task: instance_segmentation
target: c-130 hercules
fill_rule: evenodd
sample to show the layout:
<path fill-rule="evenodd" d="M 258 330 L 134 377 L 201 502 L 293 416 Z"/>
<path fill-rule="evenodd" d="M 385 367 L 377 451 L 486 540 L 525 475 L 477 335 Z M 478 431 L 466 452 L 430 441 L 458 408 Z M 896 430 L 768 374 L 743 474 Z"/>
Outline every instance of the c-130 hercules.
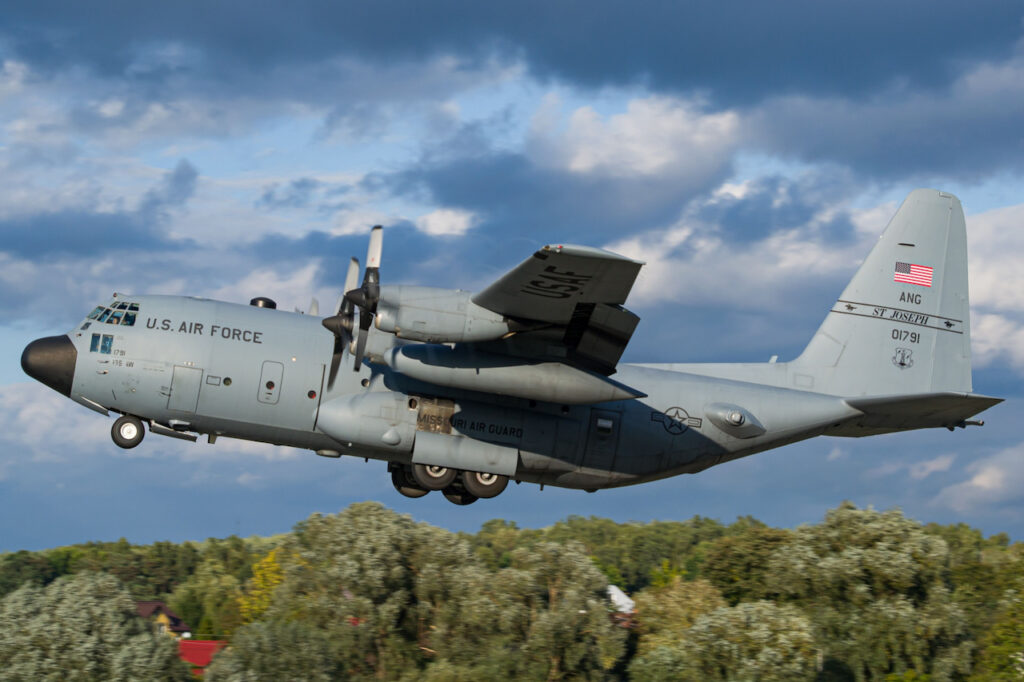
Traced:
<path fill-rule="evenodd" d="M 270 299 L 256 297 L 249 306 L 188 297 L 116 294 L 66 335 L 39 339 L 26 346 L 21 363 L 27 374 L 94 411 L 120 413 L 111 431 L 115 444 L 128 449 L 142 442 L 145 422 L 151 432 L 194 441 L 204 433 L 211 443 L 223 436 L 310 449 L 329 458 L 350 455 L 386 461 L 396 490 L 413 498 L 437 489 L 457 505 L 499 495 L 511 480 L 593 491 L 701 471 L 717 464 L 820 435 L 857 437 L 912 429 L 982 424 L 969 418 L 1002 400 L 972 393 L 965 220 L 958 198 L 938 190 L 912 191 L 802 354 L 793 361 L 756 364 L 617 364 L 640 318 L 622 307 L 643 263 L 602 250 L 570 245 L 545 246 L 478 294 L 430 287 L 380 285 L 382 228 L 372 229 L 364 279 L 358 287 L 358 260 L 352 259 L 337 314 L 320 319 L 315 302 L 308 314 L 279 311 Z"/>

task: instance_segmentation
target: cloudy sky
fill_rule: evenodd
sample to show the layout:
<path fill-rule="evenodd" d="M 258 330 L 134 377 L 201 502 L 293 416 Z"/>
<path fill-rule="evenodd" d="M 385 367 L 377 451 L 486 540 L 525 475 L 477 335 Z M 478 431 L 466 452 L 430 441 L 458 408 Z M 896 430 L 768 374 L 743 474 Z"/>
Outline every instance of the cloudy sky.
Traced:
<path fill-rule="evenodd" d="M 445 527 L 467 531 L 496 516 L 534 527 L 576 514 L 640 520 L 753 515 L 778 526 L 814 522 L 843 499 L 883 508 L 898 506 L 923 521 L 961 522 L 1024 540 L 1024 434 L 1020 433 L 1024 337 L 1024 11 L 1016 0 L 972 4 L 940 1 L 649 3 L 633 6 L 616 2 L 421 3 L 383 0 L 371 3 L 4 3 L 0 35 L 0 551 L 122 537 L 142 542 L 281 532 L 314 511 L 331 512 L 368 497 Z M 323 460 L 307 452 L 228 441 L 192 444 L 151 436 L 135 451 L 121 451 L 110 443 L 109 422 L 24 377 L 18 359 L 30 339 L 64 332 L 111 292 L 189 294 L 240 302 L 266 294 L 288 309 L 337 300 L 349 255 L 364 255 L 368 226 L 385 224 L 384 281 L 479 289 L 544 243 L 565 241 L 605 247 L 648 262 L 627 305 L 642 317 L 625 361 L 759 361 L 797 356 L 906 193 L 924 185 L 958 194 L 968 215 L 975 391 L 1009 399 L 986 414 L 985 428 L 900 434 L 863 440 L 816 439 L 678 479 L 597 494 L 515 485 L 500 498 L 459 509 L 437 495 L 410 501 L 394 492 L 381 462 Z"/>

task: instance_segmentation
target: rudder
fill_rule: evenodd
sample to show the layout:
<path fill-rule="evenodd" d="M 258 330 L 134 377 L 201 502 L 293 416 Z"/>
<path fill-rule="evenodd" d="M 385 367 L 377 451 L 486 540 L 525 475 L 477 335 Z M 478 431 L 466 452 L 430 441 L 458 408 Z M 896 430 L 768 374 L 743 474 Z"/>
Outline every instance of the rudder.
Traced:
<path fill-rule="evenodd" d="M 800 357 L 791 364 L 796 373 L 813 377 L 814 390 L 842 396 L 855 396 L 972 391 L 971 374 L 966 229 L 962 206 L 954 195 L 931 189 L 917 189 L 909 194 Z"/>

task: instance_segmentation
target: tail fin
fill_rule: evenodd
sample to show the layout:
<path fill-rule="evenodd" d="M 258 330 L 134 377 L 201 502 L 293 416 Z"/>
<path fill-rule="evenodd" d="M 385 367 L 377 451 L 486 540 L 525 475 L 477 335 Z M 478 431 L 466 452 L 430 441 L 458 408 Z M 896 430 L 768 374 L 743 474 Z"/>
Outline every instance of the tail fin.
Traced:
<path fill-rule="evenodd" d="M 968 393 L 972 391 L 965 217 L 959 200 L 951 194 L 929 189 L 917 189 L 908 196 L 803 353 L 791 364 L 794 372 L 812 379 L 816 390 L 846 397 L 859 396 L 946 392 Z"/>

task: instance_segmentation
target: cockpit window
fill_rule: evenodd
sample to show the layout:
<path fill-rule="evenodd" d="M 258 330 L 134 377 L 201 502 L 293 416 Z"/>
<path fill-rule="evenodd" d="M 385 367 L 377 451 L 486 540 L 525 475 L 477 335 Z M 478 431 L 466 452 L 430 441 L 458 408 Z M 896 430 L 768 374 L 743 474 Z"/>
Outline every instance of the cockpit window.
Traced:
<path fill-rule="evenodd" d="M 89 315 L 87 319 L 91 320 L 95 320 L 99 323 L 104 323 L 125 326 L 134 326 L 140 308 L 139 304 L 125 301 L 117 302 L 116 301 L 106 306 L 97 306 Z"/>

